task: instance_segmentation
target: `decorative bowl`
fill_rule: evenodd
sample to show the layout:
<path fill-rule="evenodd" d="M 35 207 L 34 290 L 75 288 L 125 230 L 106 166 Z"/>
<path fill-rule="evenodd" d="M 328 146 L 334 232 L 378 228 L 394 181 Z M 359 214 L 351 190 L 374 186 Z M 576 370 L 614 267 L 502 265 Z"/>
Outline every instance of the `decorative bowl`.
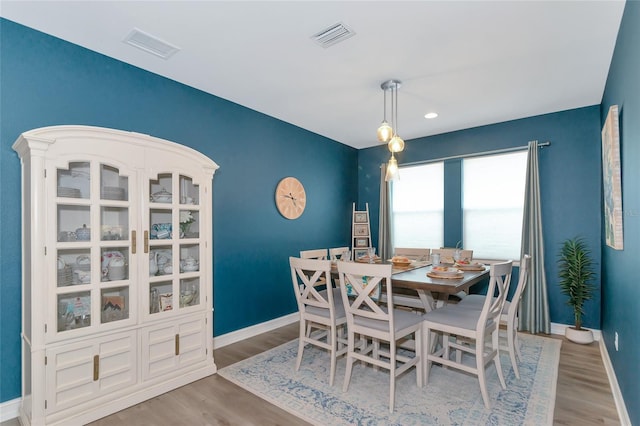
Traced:
<path fill-rule="evenodd" d="M 182 266 L 183 271 L 188 272 L 197 271 L 199 270 L 199 266 L 198 264 L 190 265 L 186 265 L 186 264 Z"/>
<path fill-rule="evenodd" d="M 162 188 L 161 191 L 156 192 L 152 194 L 151 195 L 151 200 L 154 202 L 158 202 L 167 203 L 172 201 L 172 194 L 164 188 Z"/>

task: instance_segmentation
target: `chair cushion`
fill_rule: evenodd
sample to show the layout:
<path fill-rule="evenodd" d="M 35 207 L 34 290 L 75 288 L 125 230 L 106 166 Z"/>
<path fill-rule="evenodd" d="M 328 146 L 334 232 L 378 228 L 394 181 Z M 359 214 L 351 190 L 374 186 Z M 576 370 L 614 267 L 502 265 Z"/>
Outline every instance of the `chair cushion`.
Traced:
<path fill-rule="evenodd" d="M 344 318 L 346 316 L 341 294 L 339 288 L 333 288 L 333 299 L 335 307 L 335 315 L 336 319 Z M 306 312 L 315 315 L 324 317 L 328 319 L 330 315 L 328 309 L 316 307 L 317 306 L 306 306 Z M 322 297 L 326 298 L 326 289 L 319 292 Z"/>
<path fill-rule="evenodd" d="M 394 319 L 395 331 L 401 330 L 419 323 L 423 321 L 423 315 L 419 315 L 414 313 L 399 309 L 394 309 Z M 354 319 L 354 324 L 361 326 L 371 328 L 382 331 L 389 331 L 389 326 L 388 321 L 365 318 L 357 316 Z M 382 307 L 383 311 L 388 312 L 386 307 Z"/>
<path fill-rule="evenodd" d="M 475 330 L 480 316 L 481 310 L 471 309 L 467 309 L 459 304 L 457 305 L 448 305 L 424 314 L 424 320 L 427 324 L 430 322 L 441 324 L 469 330 Z"/>

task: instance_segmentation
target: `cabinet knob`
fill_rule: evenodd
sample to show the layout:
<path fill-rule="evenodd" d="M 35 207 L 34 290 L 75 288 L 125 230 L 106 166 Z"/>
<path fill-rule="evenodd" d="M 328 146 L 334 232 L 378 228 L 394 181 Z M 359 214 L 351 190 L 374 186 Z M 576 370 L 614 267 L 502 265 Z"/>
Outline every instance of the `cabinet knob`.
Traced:
<path fill-rule="evenodd" d="M 131 251 L 132 249 L 132 254 L 136 254 L 137 248 L 137 234 L 135 230 L 132 230 L 131 233 L 131 238 L 132 246 Z"/>

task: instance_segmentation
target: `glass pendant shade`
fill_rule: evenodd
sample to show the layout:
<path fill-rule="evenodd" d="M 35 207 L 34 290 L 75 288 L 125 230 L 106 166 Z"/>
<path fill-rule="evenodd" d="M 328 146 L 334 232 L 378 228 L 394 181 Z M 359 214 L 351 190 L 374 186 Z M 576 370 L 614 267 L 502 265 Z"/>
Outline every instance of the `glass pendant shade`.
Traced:
<path fill-rule="evenodd" d="M 394 135 L 388 143 L 388 147 L 391 152 L 394 153 L 403 151 L 405 144 L 404 140 L 400 137 L 396 135 Z"/>
<path fill-rule="evenodd" d="M 393 129 L 385 119 L 380 126 L 377 131 L 377 136 L 379 141 L 382 142 L 388 142 L 391 140 L 393 133 Z"/>
<path fill-rule="evenodd" d="M 385 181 L 389 181 L 394 180 L 399 178 L 399 173 L 397 161 L 393 155 L 393 153 L 387 165 L 386 175 L 385 177 Z"/>

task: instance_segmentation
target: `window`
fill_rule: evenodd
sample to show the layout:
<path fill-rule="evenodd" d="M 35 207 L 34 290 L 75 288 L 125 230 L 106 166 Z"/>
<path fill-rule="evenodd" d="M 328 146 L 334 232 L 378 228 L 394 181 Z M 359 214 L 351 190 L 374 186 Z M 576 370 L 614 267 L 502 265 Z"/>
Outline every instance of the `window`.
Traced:
<path fill-rule="evenodd" d="M 485 259 L 519 259 L 520 253 L 527 156 L 527 150 L 457 159 L 400 168 L 400 179 L 393 182 L 391 189 L 392 233 L 394 247 L 425 248 L 453 247 L 460 238 L 465 248 L 474 250 L 474 258 Z M 447 206 L 454 206 L 455 211 L 445 211 L 445 191 L 447 196 Z M 445 228 L 445 214 L 448 222 Z M 445 182 L 445 176 L 451 177 Z"/>
<path fill-rule="evenodd" d="M 518 260 L 520 256 L 524 194 L 526 175 L 527 151 L 463 159 L 462 165 L 463 237 L 464 247 L 474 249 L 474 257 L 486 259 L 511 259 Z"/>
<path fill-rule="evenodd" d="M 421 248 L 439 247 L 443 245 L 444 237 L 443 221 L 444 217 L 444 162 L 437 162 L 424 165 L 401 168 L 401 178 L 393 182 L 392 191 L 392 231 L 394 247 Z"/>

